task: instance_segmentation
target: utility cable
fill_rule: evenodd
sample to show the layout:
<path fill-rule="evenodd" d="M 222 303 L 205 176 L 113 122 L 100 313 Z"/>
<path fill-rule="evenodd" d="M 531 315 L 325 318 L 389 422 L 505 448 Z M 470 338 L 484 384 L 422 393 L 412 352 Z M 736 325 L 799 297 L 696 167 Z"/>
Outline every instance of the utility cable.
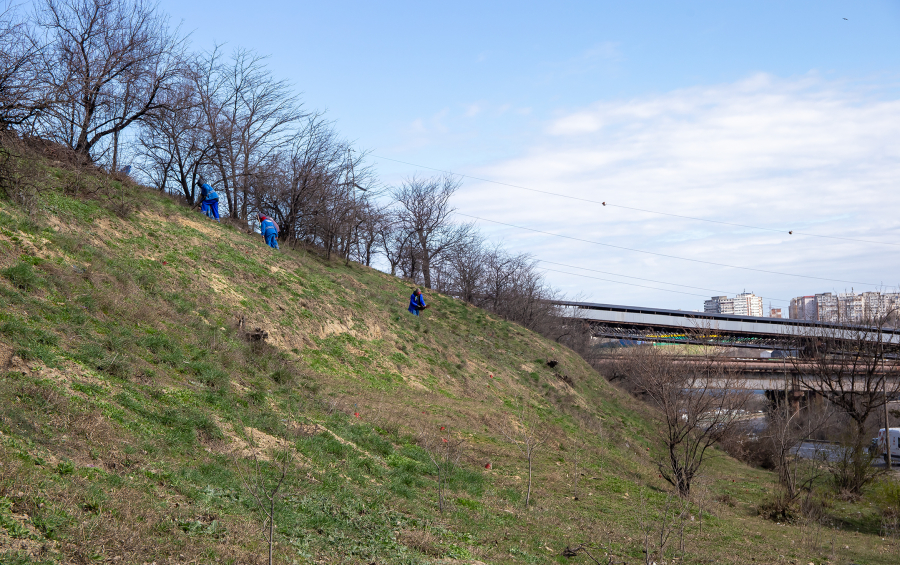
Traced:
<path fill-rule="evenodd" d="M 669 289 L 660 288 L 621 281 L 610 280 L 592 276 L 566 272 L 544 267 L 538 267 L 542 270 L 552 272 L 592 279 L 602 281 L 622 284 L 626 284 L 631 286 L 669 292 L 701 297 L 706 297 L 707 295 Z"/>
<path fill-rule="evenodd" d="M 648 282 L 663 284 L 696 290 L 703 290 L 727 295 L 730 294 L 740 294 L 720 290 L 668 282 L 649 279 L 625 275 L 593 269 L 548 261 L 540 259 L 534 259 L 539 263 L 543 263 L 593 272 L 615 276 Z M 772 301 L 789 302 L 791 300 L 770 297 L 760 296 L 759 298 Z M 625 284 L 630 284 L 622 281 L 613 281 L 616 282 L 622 282 Z M 545 269 L 543 266 L 539 268 Z M 607 280 L 605 279 L 597 279 L 600 280 Z"/>
<path fill-rule="evenodd" d="M 656 256 L 709 265 L 777 275 L 834 282 L 854 284 L 876 287 L 881 286 L 873 283 L 812 276 L 739 266 L 689 258 L 621 246 L 590 240 L 549 232 L 474 216 L 455 211 L 454 213 L 461 216 L 514 228 L 542 234 L 612 248 Z"/>
<path fill-rule="evenodd" d="M 468 175 L 380 156 L 372 155 L 372 157 L 412 166 L 431 170 L 480 181 L 569 199 L 601 205 L 607 207 L 617 208 L 659 215 L 736 227 L 759 230 L 791 235 L 802 235 L 810 237 L 822 238 L 857 242 L 871 244 L 878 244 L 896 246 L 900 246 L 900 243 L 885 242 L 837 236 L 823 235 L 797 231 L 763 227 L 688 216 L 620 205 L 548 191 L 536 189 Z"/>

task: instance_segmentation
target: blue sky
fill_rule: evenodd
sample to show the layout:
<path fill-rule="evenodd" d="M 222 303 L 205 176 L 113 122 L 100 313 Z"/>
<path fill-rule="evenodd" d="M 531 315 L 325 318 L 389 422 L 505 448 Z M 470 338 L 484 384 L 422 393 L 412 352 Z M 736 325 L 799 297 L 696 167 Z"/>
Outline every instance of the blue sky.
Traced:
<path fill-rule="evenodd" d="M 609 203 L 607 207 L 467 179 L 454 204 L 466 214 L 623 247 L 771 272 L 767 273 L 680 260 L 541 235 L 480 221 L 483 231 L 515 250 L 558 263 L 661 282 L 646 282 L 555 265 L 555 270 L 620 281 L 616 283 L 547 271 L 548 280 L 568 294 L 602 302 L 701 309 L 703 297 L 669 291 L 714 294 L 688 286 L 734 293 L 745 290 L 778 299 L 819 292 L 896 287 L 900 282 L 900 246 L 811 237 L 698 222 L 612 207 L 616 205 L 778 229 L 900 244 L 897 222 L 900 106 L 900 2 L 522 2 L 386 3 L 338 2 L 292 3 L 164 0 L 159 6 L 191 33 L 197 50 L 218 42 L 269 53 L 272 72 L 294 83 L 309 109 L 326 109 L 344 135 L 379 156 Z M 388 185 L 423 169 L 376 159 L 381 180 Z"/>

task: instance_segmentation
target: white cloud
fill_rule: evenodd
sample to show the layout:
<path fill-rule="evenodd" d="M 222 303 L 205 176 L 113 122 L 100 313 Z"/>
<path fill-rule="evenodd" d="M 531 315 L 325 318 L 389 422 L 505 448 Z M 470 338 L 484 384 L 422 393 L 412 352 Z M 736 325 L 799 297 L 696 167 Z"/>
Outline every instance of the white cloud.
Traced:
<path fill-rule="evenodd" d="M 605 101 L 559 116 L 547 125 L 544 140 L 517 157 L 481 169 L 476 176 L 610 203 L 607 207 L 468 180 L 458 202 L 462 212 L 612 244 L 716 262 L 849 281 L 900 284 L 899 247 L 789 235 L 786 230 L 899 243 L 900 175 L 899 100 L 810 75 L 789 81 L 761 73 L 735 83 L 686 89 L 632 100 Z M 485 226 L 520 250 L 530 251 L 542 258 L 636 276 L 737 292 L 746 289 L 778 298 L 861 286 L 852 284 L 778 276 L 686 262 Z M 555 284 L 590 290 L 595 299 L 694 308 L 702 306 L 701 300 L 550 274 Z M 625 210 L 611 205 L 625 206 L 785 230 L 778 234 Z"/>
<path fill-rule="evenodd" d="M 413 134 L 424 134 L 427 130 L 424 123 L 424 121 L 420 118 L 413 120 L 409 125 L 407 132 Z"/>
<path fill-rule="evenodd" d="M 466 106 L 464 114 L 467 117 L 474 117 L 480 113 L 483 109 L 482 105 L 478 103 L 474 103 Z"/>
<path fill-rule="evenodd" d="M 620 51 L 618 43 L 608 41 L 597 44 L 585 51 L 582 55 L 583 58 L 589 60 L 594 60 L 598 59 L 612 61 L 618 61 L 622 59 L 622 54 Z"/>

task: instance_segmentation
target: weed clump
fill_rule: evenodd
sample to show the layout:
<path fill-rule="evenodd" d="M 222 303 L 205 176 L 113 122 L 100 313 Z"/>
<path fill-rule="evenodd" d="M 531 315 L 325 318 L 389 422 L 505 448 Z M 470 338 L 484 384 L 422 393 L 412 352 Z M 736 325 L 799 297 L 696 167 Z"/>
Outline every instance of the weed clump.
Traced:
<path fill-rule="evenodd" d="M 1 274 L 13 284 L 17 289 L 27 292 L 30 292 L 38 288 L 41 284 L 41 279 L 30 263 L 26 262 L 20 262 L 1 271 Z"/>

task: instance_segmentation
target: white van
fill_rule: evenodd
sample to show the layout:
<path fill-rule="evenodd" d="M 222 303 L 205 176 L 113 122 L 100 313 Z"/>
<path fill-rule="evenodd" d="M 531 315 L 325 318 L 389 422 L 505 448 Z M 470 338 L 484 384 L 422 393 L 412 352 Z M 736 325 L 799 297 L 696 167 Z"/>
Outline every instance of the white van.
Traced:
<path fill-rule="evenodd" d="M 892 462 L 900 459 L 900 428 L 893 427 L 888 429 L 889 431 L 889 439 L 890 451 Z M 884 447 L 885 429 L 881 428 L 878 433 L 878 435 L 873 442 L 874 446 L 877 450 L 877 454 L 882 456 L 886 462 L 887 458 L 884 454 Z"/>

